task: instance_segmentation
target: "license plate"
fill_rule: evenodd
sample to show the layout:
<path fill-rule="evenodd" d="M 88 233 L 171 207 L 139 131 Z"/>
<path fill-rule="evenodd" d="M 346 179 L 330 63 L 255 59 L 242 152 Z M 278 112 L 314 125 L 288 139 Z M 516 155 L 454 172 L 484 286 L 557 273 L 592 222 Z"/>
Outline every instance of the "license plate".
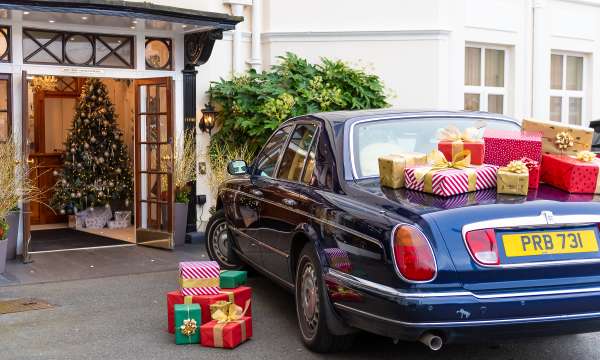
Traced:
<path fill-rule="evenodd" d="M 502 239 L 506 256 L 512 257 L 563 254 L 586 253 L 599 252 L 595 230 L 568 230 L 566 231 L 549 231 L 520 233 L 506 234 L 502 235 Z"/>

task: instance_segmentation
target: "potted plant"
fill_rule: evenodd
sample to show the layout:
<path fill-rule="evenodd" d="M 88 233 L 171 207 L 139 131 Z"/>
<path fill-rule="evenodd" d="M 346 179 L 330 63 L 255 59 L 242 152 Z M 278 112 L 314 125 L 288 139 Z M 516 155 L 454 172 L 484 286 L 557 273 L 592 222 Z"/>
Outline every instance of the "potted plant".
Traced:
<path fill-rule="evenodd" d="M 190 187 L 189 183 L 196 179 L 196 164 L 195 141 L 192 131 L 186 131 L 183 135 L 178 137 L 175 145 L 174 168 L 174 183 L 175 193 L 174 216 L 174 243 L 176 247 L 185 244 L 185 239 L 187 223 L 187 216 L 190 193 Z"/>
<path fill-rule="evenodd" d="M 7 243 L 7 260 L 11 260 L 16 258 L 17 252 L 17 246 L 18 228 L 20 217 L 21 212 L 19 206 L 14 206 L 8 213 L 6 218 L 6 222 L 8 226 Z"/>

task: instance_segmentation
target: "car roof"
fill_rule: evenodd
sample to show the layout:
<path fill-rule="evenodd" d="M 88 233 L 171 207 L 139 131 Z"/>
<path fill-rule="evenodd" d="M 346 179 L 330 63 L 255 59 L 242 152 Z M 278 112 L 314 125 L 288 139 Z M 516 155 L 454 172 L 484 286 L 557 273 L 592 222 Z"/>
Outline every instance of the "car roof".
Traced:
<path fill-rule="evenodd" d="M 333 123 L 344 123 L 350 120 L 378 117 L 391 117 L 395 116 L 404 117 L 424 117 L 433 116 L 438 117 L 442 116 L 455 117 L 465 116 L 486 118 L 501 119 L 517 123 L 521 123 L 518 120 L 504 115 L 486 112 L 464 111 L 425 110 L 412 110 L 392 109 L 389 108 L 385 109 L 355 110 L 314 113 L 309 115 Z"/>

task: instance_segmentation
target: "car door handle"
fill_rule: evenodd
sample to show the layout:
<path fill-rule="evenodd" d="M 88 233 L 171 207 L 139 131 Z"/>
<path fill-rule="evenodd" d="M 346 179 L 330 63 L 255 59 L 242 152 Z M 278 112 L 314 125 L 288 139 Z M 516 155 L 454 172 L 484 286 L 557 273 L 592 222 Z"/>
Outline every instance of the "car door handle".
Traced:
<path fill-rule="evenodd" d="M 251 191 L 250 189 L 250 193 L 253 195 L 258 197 L 262 197 L 264 195 L 262 191 L 256 189 L 252 189 Z"/>
<path fill-rule="evenodd" d="M 283 204 L 291 207 L 295 207 L 298 203 L 297 201 L 292 199 L 286 198 L 282 199 L 282 201 Z"/>

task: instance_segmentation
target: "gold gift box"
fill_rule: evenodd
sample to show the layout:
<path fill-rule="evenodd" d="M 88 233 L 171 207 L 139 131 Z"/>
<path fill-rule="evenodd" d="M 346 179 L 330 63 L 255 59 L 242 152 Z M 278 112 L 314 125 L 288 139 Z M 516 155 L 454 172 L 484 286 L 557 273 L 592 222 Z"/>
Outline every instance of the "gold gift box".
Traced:
<path fill-rule="evenodd" d="M 522 123 L 522 128 L 524 131 L 542 133 L 542 152 L 546 154 L 554 154 L 575 155 L 580 151 L 589 151 L 591 148 L 594 131 L 593 129 L 580 126 L 565 124 L 552 121 L 544 121 L 532 119 L 524 119 Z M 573 139 L 573 145 L 565 150 L 559 149 L 556 143 L 557 135 L 562 132 L 569 134 Z"/>
<path fill-rule="evenodd" d="M 506 170 L 506 168 L 499 168 L 497 175 L 497 194 L 524 195 L 528 195 L 529 181 L 529 173 L 516 173 Z"/>
<path fill-rule="evenodd" d="M 381 186 L 397 189 L 404 187 L 405 181 L 404 175 L 406 167 L 410 166 L 425 165 L 427 164 L 427 155 L 422 153 L 418 153 L 410 153 L 394 154 L 383 156 L 378 159 L 379 164 L 380 182 Z"/>

